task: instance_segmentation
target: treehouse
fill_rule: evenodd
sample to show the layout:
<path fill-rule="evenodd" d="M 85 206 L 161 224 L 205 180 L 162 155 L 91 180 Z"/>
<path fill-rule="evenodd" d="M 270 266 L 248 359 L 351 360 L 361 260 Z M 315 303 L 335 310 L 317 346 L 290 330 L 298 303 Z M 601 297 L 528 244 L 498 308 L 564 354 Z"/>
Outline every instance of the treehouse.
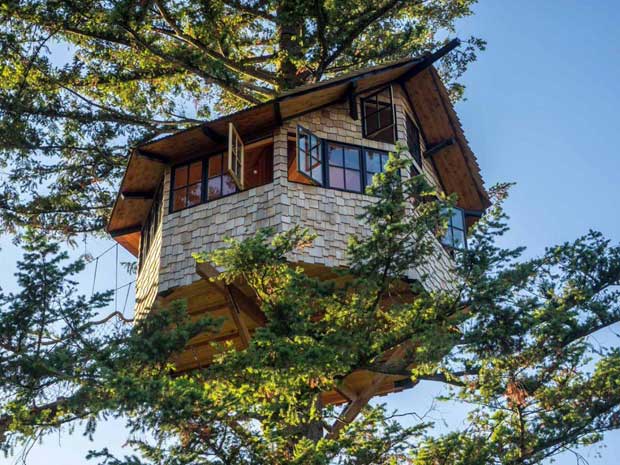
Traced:
<path fill-rule="evenodd" d="M 298 224 L 311 228 L 318 236 L 313 245 L 290 257 L 291 263 L 300 264 L 309 274 L 326 279 L 337 279 L 333 269 L 346 265 L 345 251 L 349 235 L 365 232 L 356 217 L 371 198 L 363 192 L 375 174 L 380 173 L 397 140 L 406 145 L 416 170 L 446 193 L 458 193 L 458 210 L 454 213 L 437 259 L 424 274 L 429 276 L 422 284 L 432 290 L 444 286 L 451 264 L 450 247 L 465 247 L 465 232 L 489 204 L 477 163 L 433 63 L 457 45 L 452 42 L 437 52 L 358 71 L 344 76 L 291 90 L 270 101 L 133 148 L 107 228 L 112 237 L 138 258 L 135 316 L 146 317 L 152 306 L 186 298 L 190 314 L 208 313 L 227 318 L 219 334 L 199 335 L 174 362 L 180 372 L 207 365 L 214 354 L 212 341 L 232 341 L 239 349 L 247 345 L 255 329 L 266 321 L 250 290 L 242 283 L 227 286 L 209 281 L 219 271 L 208 264 L 197 265 L 191 254 L 221 248 L 225 237 L 244 238 L 267 226 L 281 231 Z M 325 402 L 338 403 L 358 401 L 407 388 L 409 381 L 400 377 L 360 372 L 351 374 L 337 391 L 325 393 Z M 411 279 L 421 276 L 420 270 L 411 270 Z M 399 357 L 397 350 L 384 356 Z"/>

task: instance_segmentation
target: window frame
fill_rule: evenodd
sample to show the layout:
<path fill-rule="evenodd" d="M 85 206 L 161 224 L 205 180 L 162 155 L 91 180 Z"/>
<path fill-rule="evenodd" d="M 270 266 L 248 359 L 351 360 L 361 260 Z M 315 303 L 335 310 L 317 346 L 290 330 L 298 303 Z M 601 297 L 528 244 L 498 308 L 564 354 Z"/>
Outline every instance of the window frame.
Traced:
<path fill-rule="evenodd" d="M 211 153 L 171 166 L 170 177 L 168 206 L 169 214 L 180 212 L 193 207 L 218 200 L 238 193 L 244 191 L 237 186 L 236 190 L 225 195 L 220 195 L 219 197 L 209 200 L 207 191 L 208 187 L 208 172 L 209 160 L 218 156 L 222 156 L 222 165 L 220 177 L 222 178 L 221 185 L 221 189 L 223 185 L 223 177 L 227 175 L 231 176 L 227 169 L 228 162 L 225 164 L 226 151 L 220 151 Z M 199 203 L 175 210 L 174 207 L 174 185 L 176 169 L 184 166 L 188 166 L 198 161 L 202 162 L 201 199 Z"/>
<path fill-rule="evenodd" d="M 467 227 L 465 211 L 463 208 L 457 207 L 456 206 L 450 208 L 448 223 L 445 233 L 441 240 L 442 245 L 443 245 L 451 250 L 457 250 L 455 251 L 463 250 L 467 250 Z M 455 246 L 453 230 L 459 231 L 463 233 L 463 247 L 461 248 Z M 462 221 L 463 228 L 458 227 L 454 226 L 453 221 L 453 217 L 454 211 L 459 211 Z M 445 242 L 449 232 L 451 233 L 451 237 L 452 239 L 449 244 Z"/>
<path fill-rule="evenodd" d="M 205 187 L 206 165 L 205 160 L 208 160 L 208 157 L 202 157 L 196 158 L 178 164 L 171 167 L 171 168 L 169 199 L 169 211 L 172 213 L 184 210 L 204 203 L 205 197 Z M 189 193 L 189 187 L 198 184 L 198 182 L 189 184 L 189 168 L 193 163 L 201 162 L 201 180 L 199 181 L 201 186 L 200 200 L 197 204 L 187 205 L 187 200 Z M 183 188 L 187 189 L 186 196 L 186 205 L 182 208 L 174 210 L 174 192 Z M 185 167 L 185 165 L 188 169 L 188 183 L 181 187 L 175 188 L 176 174 L 178 169 Z"/>
<path fill-rule="evenodd" d="M 323 139 L 321 144 L 323 161 L 323 174 L 325 181 L 324 187 L 343 192 L 347 192 L 361 194 L 365 194 L 366 185 L 365 182 L 366 175 L 365 154 L 366 147 L 331 140 Z M 330 165 L 328 154 L 328 149 L 329 143 L 343 147 L 343 164 L 341 167 L 337 165 Z M 349 169 L 353 171 L 359 171 L 361 191 L 350 190 L 346 188 L 346 169 Z M 346 167 L 344 148 L 353 148 L 358 151 L 359 161 L 359 170 L 352 169 Z M 330 166 L 334 166 L 343 169 L 343 179 L 345 188 L 333 187 L 330 181 L 329 170 Z"/>
<path fill-rule="evenodd" d="M 324 147 L 323 146 L 325 139 L 320 138 L 312 131 L 300 125 L 297 125 L 296 132 L 296 152 L 297 172 L 304 177 L 316 185 L 324 187 L 327 181 L 326 176 Z M 322 179 L 318 180 L 313 177 L 314 168 L 310 167 L 310 173 L 301 170 L 302 153 L 300 145 L 300 135 L 306 136 L 310 140 L 315 137 L 318 142 L 316 146 L 310 146 L 305 150 L 306 154 L 306 158 L 309 154 L 311 160 L 315 158 L 312 157 L 312 149 L 318 147 L 319 152 L 320 170 Z"/>
<path fill-rule="evenodd" d="M 366 195 L 366 189 L 373 179 L 368 174 L 373 176 L 379 172 L 369 172 L 366 161 L 366 155 L 368 151 L 376 152 L 382 155 L 381 172 L 384 172 L 383 156 L 389 157 L 389 150 L 347 143 L 336 140 L 321 138 L 316 136 L 319 142 L 322 167 L 323 184 L 317 184 L 314 180 L 312 185 L 344 192 Z M 338 145 L 344 148 L 352 148 L 357 150 L 359 155 L 359 170 L 348 168 L 360 172 L 361 191 L 346 189 L 346 179 L 344 182 L 345 188 L 335 187 L 330 181 L 329 169 L 331 165 L 329 161 L 328 148 L 330 144 Z M 303 172 L 299 170 L 299 164 L 296 171 L 305 178 L 310 179 Z M 346 166 L 343 152 L 343 166 L 332 165 L 347 170 Z M 295 156 L 298 164 L 299 163 L 299 153 L 296 152 Z M 296 151 L 298 148 L 298 140 L 296 140 Z M 307 131 L 307 129 L 301 128 Z"/>
<path fill-rule="evenodd" d="M 161 182 L 155 194 L 145 221 L 140 231 L 140 239 L 138 255 L 138 273 L 140 272 L 149 253 L 152 245 L 154 236 L 157 234 L 162 225 L 164 208 L 163 199 L 163 182 Z"/>
<path fill-rule="evenodd" d="M 236 183 L 239 190 L 244 190 L 245 154 L 245 145 L 234 124 L 230 121 L 229 125 L 228 148 L 228 155 L 227 170 L 234 181 Z M 235 172 L 238 167 L 239 169 L 239 173 Z"/>
<path fill-rule="evenodd" d="M 393 89 L 391 85 L 387 85 L 364 97 L 360 97 L 361 117 L 362 134 L 365 139 L 371 140 L 384 143 L 395 144 L 398 139 L 395 107 L 394 100 Z M 368 116 L 366 112 L 366 107 L 365 102 L 375 97 L 377 107 L 379 103 L 379 95 L 387 89 L 389 92 L 389 103 L 391 111 L 391 124 L 382 128 L 375 130 L 373 133 L 369 134 L 367 128 L 367 122 Z M 378 139 L 372 137 L 391 127 L 392 130 L 393 141 L 386 141 Z M 377 115 L 377 118 L 380 118 L 381 110 L 377 110 L 369 116 L 372 116 Z"/>

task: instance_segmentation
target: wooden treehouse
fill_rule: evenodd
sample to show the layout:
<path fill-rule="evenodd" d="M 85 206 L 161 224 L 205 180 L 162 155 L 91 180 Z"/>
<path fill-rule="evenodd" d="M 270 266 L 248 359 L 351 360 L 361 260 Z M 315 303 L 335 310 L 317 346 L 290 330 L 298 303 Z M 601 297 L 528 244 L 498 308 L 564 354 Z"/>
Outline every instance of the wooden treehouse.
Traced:
<path fill-rule="evenodd" d="M 139 259 L 135 312 L 137 317 L 146 317 L 152 305 L 186 298 L 190 314 L 206 312 L 227 318 L 219 334 L 205 334 L 195 338 L 174 362 L 180 372 L 207 365 L 213 356 L 212 341 L 231 341 L 239 348 L 246 346 L 255 329 L 265 323 L 265 318 L 248 288 L 242 284 L 225 286 L 207 280 L 219 271 L 208 265 L 197 266 L 191 254 L 223 247 L 225 237 L 244 238 L 267 226 L 283 231 L 297 224 L 311 228 L 318 236 L 313 246 L 291 256 L 290 262 L 302 265 L 310 273 L 323 279 L 336 279 L 332 269 L 346 265 L 345 249 L 349 235 L 363 233 L 363 227 L 355 218 L 371 197 L 363 193 L 375 173 L 380 173 L 397 140 L 405 144 L 417 172 L 422 173 L 443 192 L 458 194 L 460 209 L 454 213 L 444 244 L 438 244 L 440 258 L 430 265 L 424 285 L 431 289 L 444 287 L 450 265 L 449 247 L 466 247 L 465 231 L 489 204 L 475 157 L 433 63 L 457 45 L 452 43 L 432 54 L 374 67 L 289 91 L 273 100 L 139 146 L 132 151 L 108 227 L 111 236 Z M 346 378 L 340 390 L 324 394 L 326 403 L 351 402 L 351 415 L 371 397 L 408 388 L 408 379 L 359 371 Z M 411 270 L 412 280 L 420 276 L 420 270 Z M 398 349 L 385 357 L 399 357 Z"/>

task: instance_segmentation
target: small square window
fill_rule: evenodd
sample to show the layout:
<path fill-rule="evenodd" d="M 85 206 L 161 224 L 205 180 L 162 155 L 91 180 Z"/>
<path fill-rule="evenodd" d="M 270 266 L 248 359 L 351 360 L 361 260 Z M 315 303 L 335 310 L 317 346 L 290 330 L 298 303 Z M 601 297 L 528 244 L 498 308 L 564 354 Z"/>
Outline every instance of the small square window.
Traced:
<path fill-rule="evenodd" d="M 326 147 L 329 163 L 329 168 L 328 172 L 329 178 L 329 186 L 333 188 L 356 192 L 361 192 L 362 181 L 361 160 L 361 148 L 348 146 L 332 142 L 328 142 Z"/>

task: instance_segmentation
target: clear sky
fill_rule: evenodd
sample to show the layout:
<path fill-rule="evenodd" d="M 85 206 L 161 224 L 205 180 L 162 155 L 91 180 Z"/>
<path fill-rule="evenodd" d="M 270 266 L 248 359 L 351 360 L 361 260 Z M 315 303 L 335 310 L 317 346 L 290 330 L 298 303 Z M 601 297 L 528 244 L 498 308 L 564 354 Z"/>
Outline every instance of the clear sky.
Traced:
<path fill-rule="evenodd" d="M 620 34 L 620 9 L 617 0 L 520 0 L 482 0 L 475 10 L 476 15 L 458 23 L 457 35 L 463 39 L 472 34 L 488 40 L 488 48 L 470 68 L 463 80 L 467 87 L 465 101 L 458 104 L 457 109 L 472 147 L 478 158 L 487 186 L 503 181 L 518 182 L 507 205 L 512 228 L 506 239 L 506 245 L 526 245 L 530 254 L 538 254 L 546 246 L 574 238 L 592 229 L 599 230 L 616 241 L 620 241 L 619 185 L 620 161 L 617 138 L 620 133 Z M 106 446 L 121 453 L 130 453 L 120 447 L 126 439 L 120 422 L 102 424 L 92 445 L 77 430 L 74 436 L 53 436 L 34 446 L 27 460 L 27 464 L 56 463 L 66 465 L 82 464 L 86 449 Z M 437 387 L 429 383 L 413 390 L 382 399 L 392 406 L 422 414 L 428 407 L 431 393 L 436 392 Z M 596 447 L 581 451 L 591 465 L 615 465 L 620 457 L 620 432 L 606 435 L 603 448 Z M 18 255 L 6 236 L 0 242 L 0 282 L 3 288 L 11 287 L 13 266 Z M 451 405 L 439 405 L 433 416 L 456 421 L 464 415 Z M 114 265 L 108 254 L 99 269 L 99 275 L 113 288 Z M 111 242 L 89 240 L 87 246 L 94 255 L 108 247 Z M 92 267 L 83 276 L 84 289 L 91 289 Z M 576 457 L 568 452 L 557 463 L 577 463 Z M 121 274 L 118 285 L 133 279 Z M 0 458 L 0 464 L 13 463 L 14 459 Z M 610 332 L 601 336 L 605 341 L 615 337 Z M 103 288 L 106 283 L 98 282 L 96 287 Z"/>

